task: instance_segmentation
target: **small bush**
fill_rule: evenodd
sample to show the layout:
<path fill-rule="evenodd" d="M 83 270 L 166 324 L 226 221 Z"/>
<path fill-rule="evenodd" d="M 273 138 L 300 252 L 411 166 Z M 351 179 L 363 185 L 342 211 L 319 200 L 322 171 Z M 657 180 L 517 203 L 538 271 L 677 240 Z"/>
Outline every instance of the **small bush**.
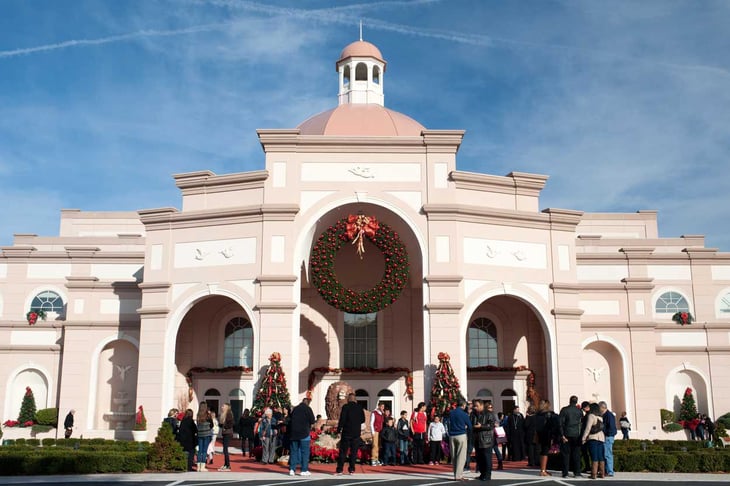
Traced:
<path fill-rule="evenodd" d="M 9 475 L 29 474 L 34 475 L 63 474 L 79 474 L 141 472 L 147 467 L 147 452 L 93 451 L 72 451 L 54 448 L 30 450 L 26 449 L 4 448 L 0 452 L 0 474 Z"/>
<path fill-rule="evenodd" d="M 47 408 L 36 411 L 36 417 L 35 422 L 40 425 L 52 426 L 50 428 L 56 428 L 58 424 L 58 408 Z"/>
<path fill-rule="evenodd" d="M 616 453 L 614 456 L 616 470 L 624 472 L 640 472 L 647 469 L 645 457 L 648 455 L 643 452 L 631 452 L 627 453 Z"/>
<path fill-rule="evenodd" d="M 645 464 L 647 469 L 652 472 L 670 472 L 674 471 L 677 464 L 677 458 L 675 454 L 661 453 L 651 453 L 645 455 Z"/>
<path fill-rule="evenodd" d="M 672 422 L 674 423 L 669 423 L 664 426 L 663 425 L 663 430 L 667 432 L 677 432 L 683 430 L 683 426 L 678 423 L 676 423 Z"/>
<path fill-rule="evenodd" d="M 49 431 L 54 429 L 54 427 L 47 425 L 34 424 L 31 429 L 33 434 L 44 433 L 49 432 Z"/>
<path fill-rule="evenodd" d="M 699 453 L 699 471 L 704 472 L 719 472 L 725 470 L 725 460 L 722 454 L 717 454 L 712 452 Z"/>
<path fill-rule="evenodd" d="M 52 447 L 56 445 L 56 439 L 54 438 L 46 438 L 42 439 L 41 443 L 43 447 Z"/>
<path fill-rule="evenodd" d="M 26 439 L 22 438 L 17 438 L 19 439 L 15 439 L 14 445 L 19 446 L 25 446 L 26 444 Z"/>
<path fill-rule="evenodd" d="M 725 429 L 730 429 L 730 412 L 720 416 L 716 421 L 722 423 Z"/>
<path fill-rule="evenodd" d="M 39 439 L 27 439 L 26 441 L 26 445 L 33 447 L 39 447 L 41 442 L 40 441 Z"/>
<path fill-rule="evenodd" d="M 187 467 L 187 459 L 180 443 L 175 440 L 170 424 L 165 422 L 160 427 L 156 438 L 149 451 L 148 464 L 149 469 L 155 471 L 185 471 Z"/>
<path fill-rule="evenodd" d="M 693 473 L 698 472 L 699 468 L 699 457 L 697 453 L 693 452 L 694 453 L 677 453 L 677 465 L 674 472 L 689 473 Z"/>

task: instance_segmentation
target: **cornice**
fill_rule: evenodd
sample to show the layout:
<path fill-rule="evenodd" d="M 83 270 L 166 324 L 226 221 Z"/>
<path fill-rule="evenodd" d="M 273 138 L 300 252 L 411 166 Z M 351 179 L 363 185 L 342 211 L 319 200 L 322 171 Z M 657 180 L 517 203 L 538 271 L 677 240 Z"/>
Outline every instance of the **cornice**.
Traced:
<path fill-rule="evenodd" d="M 430 302 L 425 306 L 428 311 L 432 314 L 459 314 L 464 305 L 460 302 Z"/>
<path fill-rule="evenodd" d="M 268 179 L 268 171 L 264 170 L 231 174 L 217 175 L 210 171 L 203 171 L 179 174 L 173 175 L 177 186 L 181 191 L 184 196 L 191 195 L 254 189 L 262 189 L 266 180 Z"/>
<path fill-rule="evenodd" d="M 462 281 L 464 277 L 457 275 L 429 275 L 424 278 L 430 287 L 458 287 Z"/>
<path fill-rule="evenodd" d="M 557 208 L 545 208 L 542 212 L 549 215 L 552 229 L 575 232 L 577 226 L 580 222 L 584 213 L 582 211 Z"/>
<path fill-rule="evenodd" d="M 63 325 L 55 326 L 53 327 L 60 327 L 66 329 L 80 330 L 91 329 L 109 329 L 129 331 L 138 331 L 140 328 L 140 321 L 139 319 L 132 321 L 128 320 L 122 321 L 100 321 L 96 320 L 92 321 L 84 320 L 63 321 Z"/>
<path fill-rule="evenodd" d="M 436 137 L 433 141 L 425 142 L 424 136 L 338 136 L 316 135 L 301 135 L 299 129 L 258 129 L 257 133 L 262 147 L 266 153 L 286 152 L 307 153 L 356 153 L 364 151 L 372 153 L 425 153 L 426 149 L 438 145 L 455 145 L 454 141 L 444 141 L 447 137 Z M 452 148 L 449 152 L 456 152 Z"/>
<path fill-rule="evenodd" d="M 262 314 L 289 314 L 297 308 L 298 304 L 291 302 L 262 302 L 257 304 L 254 308 Z"/>
<path fill-rule="evenodd" d="M 67 289 L 84 290 L 100 290 L 131 291 L 139 291 L 139 284 L 135 279 L 125 280 L 108 280 L 100 281 L 97 277 L 91 276 L 67 276 L 65 285 Z"/>
<path fill-rule="evenodd" d="M 170 309 L 166 307 L 143 307 L 138 309 L 137 310 L 137 314 L 142 317 L 152 317 L 150 318 L 159 317 L 165 317 L 170 313 Z"/>
<path fill-rule="evenodd" d="M 268 221 L 293 221 L 299 210 L 299 205 L 283 204 L 264 204 L 233 208 L 179 212 L 174 208 L 163 208 L 139 211 L 140 219 L 148 230 L 160 230 L 195 227 L 200 227 Z"/>
<path fill-rule="evenodd" d="M 168 282 L 142 282 L 137 285 L 145 294 L 162 293 L 167 293 L 172 284 Z"/>
<path fill-rule="evenodd" d="M 462 189 L 514 195 L 538 196 L 540 192 L 544 187 L 548 177 L 543 175 L 518 172 L 511 172 L 505 176 L 499 176 L 477 173 L 462 171 L 452 171 L 449 175 L 450 179 L 455 182 L 456 189 Z"/>
<path fill-rule="evenodd" d="M 551 308 L 551 314 L 557 318 L 565 319 L 580 320 L 580 319 L 584 312 L 584 310 L 579 308 Z"/>
<path fill-rule="evenodd" d="M 696 347 L 688 346 L 657 346 L 655 349 L 657 354 L 675 354 L 680 353 L 703 354 L 717 355 L 718 354 L 730 354 L 730 346 L 700 346 Z"/>
<path fill-rule="evenodd" d="M 61 352 L 61 345 L 14 345 L 0 344 L 0 354 L 21 353 L 49 353 L 57 354 Z"/>
<path fill-rule="evenodd" d="M 478 206 L 459 204 L 431 204 L 423 205 L 423 210 L 430 221 L 450 221 L 467 222 L 537 229 L 550 229 L 550 217 L 544 214 L 532 212 L 486 208 Z"/>
<path fill-rule="evenodd" d="M 298 278 L 293 275 L 260 275 L 254 280 L 262 286 L 290 286 L 297 282 Z"/>

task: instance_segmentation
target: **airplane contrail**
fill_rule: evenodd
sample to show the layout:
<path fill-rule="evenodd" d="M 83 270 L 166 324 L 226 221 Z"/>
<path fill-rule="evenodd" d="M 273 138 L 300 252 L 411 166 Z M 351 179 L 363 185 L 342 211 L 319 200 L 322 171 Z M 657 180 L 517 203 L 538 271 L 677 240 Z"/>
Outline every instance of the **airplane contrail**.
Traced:
<path fill-rule="evenodd" d="M 343 12 L 353 10 L 363 10 L 386 6 L 411 6 L 435 3 L 444 0 L 399 0 L 352 4 L 312 10 L 274 6 L 246 0 L 182 0 L 182 2 L 194 5 L 207 4 L 275 16 L 317 20 L 326 23 L 346 25 L 355 25 L 358 20 L 364 21 L 368 28 L 415 36 L 442 40 L 476 46 L 488 46 L 500 44 L 521 48 L 567 51 L 600 56 L 607 58 L 666 68 L 672 70 L 699 71 L 730 78 L 730 71 L 716 66 L 679 64 L 631 57 L 593 49 L 566 45 L 538 43 L 478 34 L 468 34 L 415 27 L 410 25 L 398 24 L 371 18 L 355 18 Z M 5 58 L 86 45 L 99 45 L 150 37 L 164 37 L 220 30 L 243 22 L 242 20 L 212 23 L 178 29 L 162 30 L 145 30 L 94 39 L 79 39 L 33 47 L 0 51 L 0 58 Z"/>

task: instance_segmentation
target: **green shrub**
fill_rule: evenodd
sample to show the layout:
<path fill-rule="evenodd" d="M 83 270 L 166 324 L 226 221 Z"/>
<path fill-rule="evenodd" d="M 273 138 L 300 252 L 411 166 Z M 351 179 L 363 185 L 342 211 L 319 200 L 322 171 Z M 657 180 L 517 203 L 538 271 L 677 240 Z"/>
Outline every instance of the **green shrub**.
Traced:
<path fill-rule="evenodd" d="M 58 424 L 58 408 L 47 408 L 36 411 L 35 422 L 40 425 L 52 426 L 52 428 L 56 428 Z"/>
<path fill-rule="evenodd" d="M 730 412 L 724 414 L 717 419 L 717 422 L 722 423 L 725 429 L 730 429 Z"/>
<path fill-rule="evenodd" d="M 719 454 L 712 451 L 710 452 L 704 452 L 698 454 L 699 460 L 699 471 L 704 472 L 719 472 L 725 470 L 725 459 L 723 454 Z"/>
<path fill-rule="evenodd" d="M 673 423 L 669 423 L 662 427 L 662 429 L 666 432 L 677 432 L 683 430 L 683 426 L 678 423 L 672 422 Z"/>
<path fill-rule="evenodd" d="M 24 442 L 26 442 L 26 445 L 33 447 L 39 447 L 40 445 L 40 440 L 38 439 L 28 439 Z"/>
<path fill-rule="evenodd" d="M 645 464 L 647 469 L 652 472 L 673 472 L 677 464 L 677 458 L 675 454 L 661 453 L 649 453 L 645 455 Z"/>
<path fill-rule="evenodd" d="M 617 453 L 614 455 L 615 467 L 616 471 L 629 472 L 640 472 L 646 470 L 646 459 L 647 454 L 643 452 L 629 452 L 627 453 Z"/>
<path fill-rule="evenodd" d="M 17 438 L 19 439 L 15 439 L 14 445 L 19 446 L 23 445 L 22 446 L 26 445 L 26 439 L 22 438 Z"/>
<path fill-rule="evenodd" d="M 19 474 L 41 475 L 56 474 L 83 474 L 106 473 L 141 472 L 145 470 L 147 463 L 147 454 L 143 452 L 95 451 L 72 451 L 54 448 L 29 450 L 23 450 L 3 448 L 0 452 L 0 474 L 6 475 Z"/>
<path fill-rule="evenodd" d="M 56 445 L 56 439 L 54 438 L 45 438 L 41 440 L 41 443 L 43 447 L 52 447 Z"/>
<path fill-rule="evenodd" d="M 49 432 L 49 431 L 54 429 L 55 428 L 49 425 L 43 425 L 35 424 L 31 427 L 32 433 L 36 434 Z"/>
<path fill-rule="evenodd" d="M 699 457 L 697 453 L 693 452 L 694 453 L 677 453 L 677 465 L 674 472 L 689 473 L 695 473 L 699 471 Z"/>
<path fill-rule="evenodd" d="M 149 469 L 155 471 L 185 471 L 187 467 L 187 459 L 180 443 L 175 440 L 170 424 L 165 422 L 160 427 L 156 438 L 149 451 L 148 462 Z"/>

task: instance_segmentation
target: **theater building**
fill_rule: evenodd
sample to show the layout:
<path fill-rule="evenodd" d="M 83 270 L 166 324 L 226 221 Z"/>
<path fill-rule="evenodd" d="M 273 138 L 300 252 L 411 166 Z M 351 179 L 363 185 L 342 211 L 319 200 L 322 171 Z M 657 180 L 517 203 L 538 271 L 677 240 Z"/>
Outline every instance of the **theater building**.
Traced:
<path fill-rule="evenodd" d="M 337 107 L 309 118 L 295 128 L 257 130 L 264 155 L 263 170 L 219 175 L 206 170 L 173 176 L 182 198 L 179 206 L 118 213 L 62 210 L 59 236 L 18 235 L 0 252 L 0 404 L 3 421 L 16 418 L 26 386 L 33 389 L 38 408 L 58 406 L 62 415 L 75 408 L 77 436 L 128 438 L 136 405 L 143 405 L 153 431 L 171 407 L 197 409 L 197 401 L 232 402 L 235 411 L 250 407 L 270 354 L 279 351 L 293 401 L 311 392 L 315 413 L 323 413 L 326 390 L 334 381 L 346 381 L 369 408 L 381 399 L 398 412 L 428 398 L 438 353 L 447 352 L 466 396 L 492 399 L 499 411 L 525 404 L 532 391 L 561 407 L 573 393 L 586 400 L 606 400 L 615 412 L 628 411 L 635 437 L 662 438 L 659 408 L 677 409 L 685 388 L 692 387 L 700 410 L 714 417 L 730 410 L 730 254 L 706 247 L 702 235 L 659 238 L 656 212 L 590 213 L 572 209 L 540 208 L 540 194 L 549 178 L 545 175 L 515 172 L 499 175 L 458 171 L 457 156 L 465 131 L 428 129 L 410 117 L 384 107 L 387 64 L 376 46 L 360 40 L 344 48 L 336 63 Z M 25 313 L 41 308 L 48 316 L 29 326 Z M 362 256 L 347 235 L 345 220 L 351 216 L 350 236 L 363 238 Z M 678 311 L 688 313 L 695 321 L 686 325 L 671 320 Z"/>

